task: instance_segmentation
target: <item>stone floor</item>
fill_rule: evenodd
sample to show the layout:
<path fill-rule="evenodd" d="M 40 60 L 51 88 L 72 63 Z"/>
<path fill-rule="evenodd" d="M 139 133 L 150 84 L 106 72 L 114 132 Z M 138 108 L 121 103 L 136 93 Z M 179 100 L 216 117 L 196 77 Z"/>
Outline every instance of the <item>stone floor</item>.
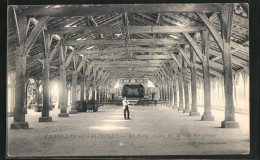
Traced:
<path fill-rule="evenodd" d="M 201 121 L 199 117 L 191 117 L 179 111 L 171 109 L 165 106 L 134 106 L 130 107 L 131 120 L 123 120 L 123 114 L 122 107 L 111 106 L 99 107 L 99 112 L 91 112 L 72 115 L 68 118 L 58 118 L 59 109 L 55 109 L 49 112 L 54 122 L 38 122 L 41 113 L 30 110 L 26 116 L 26 120 L 29 124 L 30 129 L 24 130 L 10 130 L 10 125 L 13 120 L 12 116 L 8 118 L 8 150 L 9 156 L 93 156 L 97 155 L 101 156 L 118 155 L 178 155 L 239 154 L 245 154 L 249 153 L 249 116 L 244 114 L 236 114 L 236 118 L 240 123 L 240 129 L 226 129 L 220 128 L 221 122 L 224 118 L 224 111 L 212 110 L 212 112 L 215 117 L 215 121 Z M 198 107 L 201 116 L 203 113 L 203 108 Z"/>

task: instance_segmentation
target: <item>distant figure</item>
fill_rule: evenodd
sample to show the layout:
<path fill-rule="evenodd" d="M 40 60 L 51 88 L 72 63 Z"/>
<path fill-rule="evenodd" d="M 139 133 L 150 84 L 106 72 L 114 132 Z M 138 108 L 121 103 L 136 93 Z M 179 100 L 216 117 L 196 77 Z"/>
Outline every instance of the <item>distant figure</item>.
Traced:
<path fill-rule="evenodd" d="M 128 108 L 129 103 L 126 99 L 126 98 L 125 96 L 122 102 L 123 104 L 124 114 L 124 118 L 127 119 L 131 119 L 128 117 L 130 116 L 129 107 Z M 127 118 L 126 117 L 126 111 L 127 113 Z"/>

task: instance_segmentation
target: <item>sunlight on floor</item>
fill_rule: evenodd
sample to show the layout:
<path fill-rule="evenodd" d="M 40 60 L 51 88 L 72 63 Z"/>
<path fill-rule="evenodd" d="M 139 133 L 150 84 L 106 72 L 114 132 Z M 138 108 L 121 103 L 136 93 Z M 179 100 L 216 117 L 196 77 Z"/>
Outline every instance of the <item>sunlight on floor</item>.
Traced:
<path fill-rule="evenodd" d="M 103 126 L 99 126 L 89 127 L 90 129 L 105 130 L 117 130 L 128 129 L 128 127 L 113 126 L 111 125 L 107 125 Z"/>

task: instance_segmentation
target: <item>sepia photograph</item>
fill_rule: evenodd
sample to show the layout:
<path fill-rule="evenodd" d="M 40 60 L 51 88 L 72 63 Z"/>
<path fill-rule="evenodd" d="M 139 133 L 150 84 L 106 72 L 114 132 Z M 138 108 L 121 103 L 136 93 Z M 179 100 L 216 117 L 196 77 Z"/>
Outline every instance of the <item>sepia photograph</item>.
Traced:
<path fill-rule="evenodd" d="M 158 3 L 156 4 L 66 4 L 44 5 L 7 5 L 7 29 L 6 122 L 6 156 L 10 158 L 27 157 L 52 157 L 63 156 L 69 157 L 108 156 L 156 156 L 197 155 L 250 155 L 250 118 L 249 25 L 249 3 Z"/>

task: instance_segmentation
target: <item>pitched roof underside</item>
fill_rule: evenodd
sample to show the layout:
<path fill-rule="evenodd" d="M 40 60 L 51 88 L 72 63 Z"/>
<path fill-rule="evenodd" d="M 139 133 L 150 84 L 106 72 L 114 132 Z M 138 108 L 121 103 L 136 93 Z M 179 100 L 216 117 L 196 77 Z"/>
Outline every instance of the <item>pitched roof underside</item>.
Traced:
<path fill-rule="evenodd" d="M 8 12 L 8 71 L 15 70 L 16 49 L 19 45 L 14 10 L 16 7 L 16 14 L 26 15 L 30 22 L 27 34 L 28 36 L 41 16 L 51 16 L 44 30 L 52 34 L 51 52 L 59 41 L 58 37 L 66 37 L 65 43 L 68 47 L 66 60 L 73 51 L 77 50 L 76 54 L 78 58 L 77 63 L 77 67 L 81 62 L 85 56 L 89 56 L 83 68 L 87 68 L 90 63 L 94 61 L 94 66 L 99 70 L 104 72 L 109 71 L 114 78 L 133 77 L 144 77 L 154 81 L 154 76 L 158 70 L 163 69 L 167 72 L 167 68 L 177 67 L 171 55 L 175 56 L 179 52 L 176 45 L 177 44 L 183 48 L 188 42 L 183 34 L 176 32 L 168 33 L 165 31 L 156 33 L 155 26 L 173 26 L 195 30 L 190 35 L 195 38 L 199 47 L 201 47 L 201 39 L 200 32 L 196 32 L 197 29 L 204 28 L 203 23 L 192 9 L 183 11 L 180 9 L 175 12 L 168 8 L 163 12 L 159 7 L 165 7 L 158 4 L 156 9 L 149 5 L 151 9 L 143 8 L 139 5 L 128 5 L 127 10 L 125 5 L 94 5 L 85 5 L 71 6 L 67 5 L 37 6 L 10 6 Z M 248 72 L 249 62 L 249 29 L 248 6 L 245 4 L 234 4 L 234 10 L 232 26 L 231 48 L 232 58 L 232 68 L 234 72 L 239 71 L 243 71 Z M 26 73 L 27 77 L 35 77 L 41 80 L 42 74 L 42 64 L 44 47 L 42 34 L 40 34 L 33 45 L 27 57 Z M 210 75 L 213 77 L 222 77 L 223 73 L 223 63 L 221 51 L 211 34 L 209 43 Z M 220 34 L 220 27 L 219 12 L 210 9 L 206 7 L 201 6 L 202 11 L 206 14 L 211 22 Z M 59 53 L 55 53 L 50 64 L 50 78 L 53 79 L 59 76 Z M 67 67 L 67 82 L 71 81 L 71 75 L 73 68 L 73 60 L 71 60 Z M 203 73 L 202 63 L 198 57 L 196 64 L 197 70 L 197 75 L 201 77 Z M 95 27 L 104 28 L 104 32 L 100 31 L 88 31 L 88 27 L 91 28 Z M 85 29 L 80 32 L 74 31 L 79 28 Z M 180 6 L 172 4 L 174 8 Z M 107 26 L 112 30 L 105 30 Z M 151 31 L 146 32 L 148 26 Z M 186 4 L 178 5 L 186 7 Z M 189 53 L 186 57 L 190 58 Z M 189 44 L 187 50 L 190 50 Z M 143 31 L 141 26 L 144 27 Z"/>

